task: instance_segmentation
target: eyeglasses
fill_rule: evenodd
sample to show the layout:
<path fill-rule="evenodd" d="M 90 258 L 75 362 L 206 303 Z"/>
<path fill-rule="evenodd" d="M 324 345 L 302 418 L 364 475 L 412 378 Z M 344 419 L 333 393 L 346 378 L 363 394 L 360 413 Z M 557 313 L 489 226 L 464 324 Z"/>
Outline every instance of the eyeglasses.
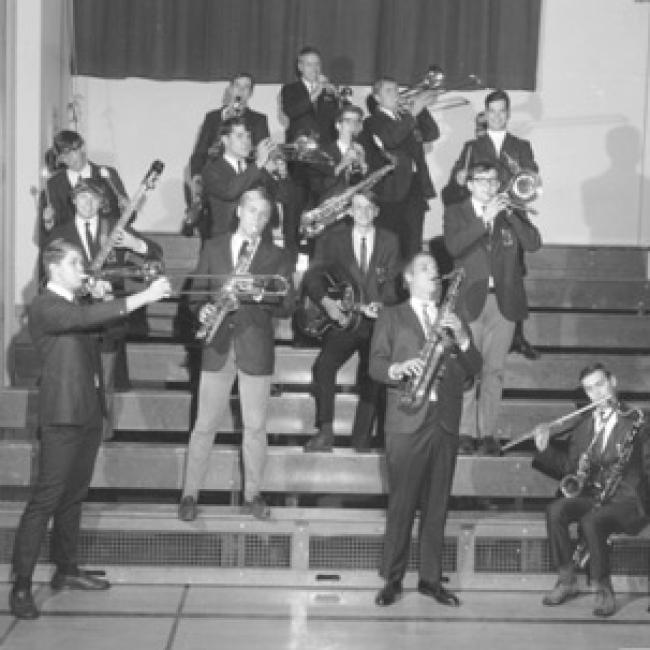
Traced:
<path fill-rule="evenodd" d="M 475 177 L 469 180 L 473 181 L 472 182 L 486 186 L 487 185 L 493 186 L 497 186 L 501 183 L 498 178 L 484 177 Z"/>

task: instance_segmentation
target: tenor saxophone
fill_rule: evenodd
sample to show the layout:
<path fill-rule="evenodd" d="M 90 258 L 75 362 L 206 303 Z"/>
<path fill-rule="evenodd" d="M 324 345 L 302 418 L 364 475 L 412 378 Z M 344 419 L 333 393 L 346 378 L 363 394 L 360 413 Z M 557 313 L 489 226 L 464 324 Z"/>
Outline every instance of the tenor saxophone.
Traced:
<path fill-rule="evenodd" d="M 423 364 L 423 370 L 418 376 L 410 377 L 404 385 L 399 401 L 406 406 L 419 408 L 429 395 L 433 401 L 437 401 L 437 389 L 444 376 L 446 368 L 446 357 L 448 351 L 455 341 L 440 324 L 447 315 L 454 311 L 460 288 L 465 272 L 463 268 L 458 268 L 450 274 L 452 278 L 444 301 L 439 310 L 437 319 L 427 336 L 424 344 L 419 353 L 419 357 Z"/>

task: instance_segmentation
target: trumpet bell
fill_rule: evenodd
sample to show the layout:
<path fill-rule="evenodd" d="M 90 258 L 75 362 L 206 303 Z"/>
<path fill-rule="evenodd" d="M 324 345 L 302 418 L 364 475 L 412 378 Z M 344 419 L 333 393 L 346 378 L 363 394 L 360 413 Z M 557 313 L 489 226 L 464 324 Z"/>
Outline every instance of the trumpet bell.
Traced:
<path fill-rule="evenodd" d="M 513 203 L 525 205 L 539 197 L 542 193 L 542 184 L 541 177 L 537 173 L 530 170 L 523 170 L 513 176 L 510 181 L 508 187 L 507 192 Z"/>

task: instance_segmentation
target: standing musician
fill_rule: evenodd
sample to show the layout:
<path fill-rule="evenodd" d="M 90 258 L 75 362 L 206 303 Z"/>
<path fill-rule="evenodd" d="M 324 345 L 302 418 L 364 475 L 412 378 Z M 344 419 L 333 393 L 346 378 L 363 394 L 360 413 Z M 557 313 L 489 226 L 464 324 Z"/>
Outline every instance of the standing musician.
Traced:
<path fill-rule="evenodd" d="M 496 166 L 501 186 L 499 191 L 505 191 L 516 169 L 539 172 L 530 142 L 515 136 L 506 130 L 510 116 L 510 97 L 504 90 L 495 90 L 486 96 L 484 116 L 487 121 L 486 126 L 480 123 L 478 114 L 476 126 L 475 139 L 465 143 L 458 159 L 452 169 L 450 180 L 443 193 L 443 201 L 446 205 L 463 202 L 469 195 L 467 187 L 467 173 L 470 165 L 480 161 L 490 161 Z M 523 322 L 517 320 L 510 350 L 521 354 L 531 360 L 539 359 L 539 353 L 524 336 Z M 523 253 L 521 259 L 522 273 L 527 273 Z"/>
<path fill-rule="evenodd" d="M 79 133 L 69 130 L 62 130 L 55 135 L 53 141 L 53 151 L 60 169 L 47 179 L 47 195 L 49 203 L 45 206 L 42 217 L 46 230 L 50 230 L 55 226 L 75 219 L 75 208 L 71 200 L 71 191 L 81 179 L 92 179 L 103 186 L 105 201 L 101 207 L 102 213 L 115 219 L 119 218 L 122 210 L 129 202 L 121 179 L 113 167 L 102 167 L 88 160 L 85 141 Z"/>
<path fill-rule="evenodd" d="M 205 236 L 212 238 L 231 232 L 235 223 L 234 216 L 239 200 L 246 191 L 253 187 L 264 185 L 272 196 L 281 193 L 282 187 L 272 174 L 285 175 L 286 170 L 284 161 L 271 156 L 275 146 L 271 140 L 267 138 L 260 141 L 254 149 L 254 160 L 250 162 L 249 157 L 253 151 L 251 134 L 243 117 L 231 117 L 222 122 L 220 134 L 222 153 L 208 161 L 202 172 L 203 196 L 209 207 L 210 223 Z"/>
<path fill-rule="evenodd" d="M 248 104 L 254 90 L 254 81 L 252 75 L 248 73 L 237 73 L 230 81 L 228 89 L 228 103 L 220 108 L 211 111 L 206 114 L 190 159 L 190 175 L 193 186 L 193 192 L 201 194 L 201 173 L 209 158 L 209 152 L 214 143 L 218 141 L 221 135 L 221 125 L 227 120 L 234 117 L 241 117 L 251 135 L 251 142 L 254 147 L 270 136 L 267 116 L 250 108 Z"/>
<path fill-rule="evenodd" d="M 53 517 L 51 555 L 56 568 L 51 584 L 53 589 L 101 590 L 110 587 L 109 582 L 78 567 L 77 549 L 82 502 L 88 491 L 101 438 L 101 420 L 104 410 L 104 397 L 98 347 L 92 331 L 97 327 L 169 295 L 171 287 L 165 278 L 156 279 L 146 290 L 124 298 L 84 305 L 78 303 L 74 294 L 81 288 L 84 277 L 83 257 L 79 249 L 67 242 L 55 240 L 42 252 L 47 281 L 46 288 L 32 301 L 28 316 L 30 334 L 41 359 L 41 377 L 39 391 L 39 425 L 40 429 L 39 472 L 29 501 L 23 513 L 15 537 L 12 564 L 14 583 L 9 599 L 11 613 L 18 618 L 33 619 L 40 615 L 31 593 L 32 576 L 49 521 Z"/>
<path fill-rule="evenodd" d="M 511 342 L 516 321 L 526 319 L 528 311 L 521 264 L 522 251 L 535 251 L 541 247 L 541 236 L 524 211 L 510 207 L 508 196 L 498 193 L 500 185 L 497 169 L 491 162 L 470 165 L 467 181 L 470 197 L 460 204 L 452 204 L 445 209 L 443 223 L 445 244 L 456 266 L 465 269 L 466 276 L 461 288 L 460 300 L 464 302 L 473 338 L 484 359 L 480 380 L 465 393 L 461 426 L 461 453 L 474 453 L 476 443 L 480 453 L 491 455 L 500 453 L 495 435 L 501 402 L 505 362 Z"/>
<path fill-rule="evenodd" d="M 337 139 L 335 124 L 339 104 L 336 89 L 322 72 L 321 56 L 319 50 L 311 46 L 304 46 L 299 53 L 296 64 L 298 80 L 282 86 L 280 94 L 281 109 L 288 119 L 285 141 L 292 144 L 299 136 L 307 135 L 315 138 L 321 147 L 326 147 Z M 318 201 L 316 194 L 318 174 L 311 166 L 302 162 L 296 161 L 291 163 L 289 169 L 292 178 L 301 191 L 298 214 L 306 208 L 311 207 Z"/>
<path fill-rule="evenodd" d="M 401 595 L 403 577 L 407 567 L 415 510 L 420 508 L 420 559 L 418 591 L 445 605 L 457 606 L 460 600 L 441 585 L 442 558 L 447 505 L 455 468 L 458 445 L 458 430 L 464 381 L 479 372 L 481 365 L 480 354 L 474 346 L 467 328 L 456 314 L 436 304 L 440 297 L 441 280 L 436 262 L 428 253 L 418 253 L 408 263 L 403 274 L 410 294 L 409 300 L 393 307 L 388 307 L 380 313 L 373 333 L 370 360 L 370 373 L 373 378 L 387 384 L 386 447 L 389 493 L 383 556 L 380 572 L 386 583 L 374 599 L 378 606 L 392 605 Z M 401 403 L 400 381 L 406 378 L 420 375 L 425 369 L 420 353 L 427 337 L 433 336 L 431 324 L 447 329 L 453 337 L 441 360 L 441 375 L 435 392 L 419 406 L 407 406 Z"/>
<path fill-rule="evenodd" d="M 258 302 L 243 303 L 233 312 L 226 316 L 211 342 L 203 350 L 199 388 L 197 418 L 190 436 L 182 497 L 179 507 L 179 519 L 192 522 L 197 516 L 197 499 L 208 465 L 214 438 L 224 414 L 229 407 L 233 381 L 237 378 L 244 427 L 242 449 L 245 502 L 248 510 L 257 518 L 268 518 L 269 510 L 260 492 L 267 452 L 266 422 L 271 380 L 274 367 L 274 343 L 273 316 L 289 316 L 293 302 L 292 292 L 288 291 L 280 305 L 271 305 Z M 247 189 L 240 197 L 236 212 L 239 221 L 238 230 L 206 242 L 201 253 L 196 273 L 200 275 L 227 275 L 232 273 L 241 257 L 250 246 L 258 245 L 250 265 L 251 274 L 282 274 L 290 284 L 292 265 L 288 252 L 263 239 L 262 233 L 271 215 L 271 200 L 263 187 Z M 196 279 L 193 283 L 193 290 L 205 291 L 205 300 L 197 313 L 201 323 L 215 315 L 216 308 L 209 300 L 211 294 L 218 294 L 223 282 L 216 279 Z"/>
<path fill-rule="evenodd" d="M 399 249 L 397 239 L 393 233 L 374 227 L 373 223 L 378 212 L 371 192 L 354 194 L 351 208 L 353 224 L 340 224 L 327 230 L 317 241 L 312 266 L 303 279 L 305 290 L 314 303 L 321 305 L 335 325 L 325 333 L 321 350 L 313 366 L 313 390 L 317 406 L 317 423 L 319 431 L 305 446 L 305 451 L 331 451 L 334 443 L 333 422 L 337 371 L 357 350 L 359 354 L 358 379 L 359 399 L 352 431 L 352 444 L 359 452 L 370 448 L 372 429 L 380 387 L 368 374 L 369 351 L 373 325 L 382 306 L 396 303 L 395 280 L 399 266 Z M 346 328 L 354 316 L 342 310 L 340 301 L 328 295 L 328 276 L 346 280 L 359 288 L 361 320 L 353 330 Z"/>
<path fill-rule="evenodd" d="M 431 142 L 439 138 L 439 128 L 426 107 L 434 101 L 436 95 L 434 90 L 420 92 L 406 105 L 401 100 L 397 83 L 392 78 L 382 77 L 373 83 L 373 96 L 378 106 L 364 121 L 364 141 L 396 158 L 396 169 L 378 184 L 376 189 L 380 209 L 377 225 L 395 232 L 399 237 L 402 259 L 408 259 L 422 249 L 422 240 L 424 215 L 428 208 L 428 199 L 436 195 L 425 158 L 423 143 Z M 371 166 L 378 167 L 385 163 L 382 156 L 375 154 L 376 163 Z"/>
<path fill-rule="evenodd" d="M 340 193 L 349 187 L 359 182 L 368 171 L 364 147 L 357 140 L 363 126 L 363 111 L 355 105 L 349 104 L 344 106 L 338 111 L 336 119 L 336 127 L 338 134 L 338 139 L 322 148 L 323 152 L 330 156 L 334 162 L 334 166 L 328 165 L 315 166 L 321 174 L 313 180 L 319 203 L 326 198 Z"/>
<path fill-rule="evenodd" d="M 561 484 L 567 496 L 555 500 L 547 507 L 547 531 L 552 562 L 559 574 L 555 587 L 543 597 L 543 604 L 547 606 L 560 605 L 578 594 L 576 574 L 585 552 L 589 554 L 589 574 L 597 589 L 593 615 L 600 617 L 610 616 L 617 610 L 610 575 L 608 536 L 613 533 L 635 534 L 642 528 L 647 511 L 647 479 L 650 474 L 650 443 L 641 412 L 619 404 L 616 393 L 617 378 L 599 362 L 582 369 L 580 376 L 581 387 L 595 407 L 592 414 L 584 416 L 572 428 L 560 433 L 568 442 L 564 449 L 549 444 L 550 426 L 543 423 L 534 429 L 534 440 L 539 451 L 533 463 L 536 468 L 557 478 L 565 477 Z M 569 533 L 569 525 L 577 521 L 583 546 L 575 554 Z"/>
<path fill-rule="evenodd" d="M 58 239 L 70 243 L 81 250 L 86 268 L 90 266 L 116 225 L 116 219 L 112 214 L 105 216 L 101 214 L 101 207 L 106 200 L 105 185 L 99 181 L 92 179 L 81 179 L 71 191 L 72 203 L 75 209 L 74 219 L 56 226 L 49 235 L 48 242 Z M 123 390 L 130 388 L 126 359 L 125 342 L 128 326 L 128 319 L 116 319 L 99 334 L 106 410 L 103 426 L 103 440 L 109 440 L 113 437 L 114 417 L 114 392 L 116 388 Z M 116 233 L 116 246 L 107 259 L 106 268 L 117 267 L 124 267 L 129 263 L 137 265 L 147 261 L 162 261 L 162 250 L 159 245 L 137 233 L 132 227 L 128 226 Z M 124 282 L 117 279 L 112 284 L 112 291 L 124 291 Z M 110 291 L 104 299 L 112 299 L 113 295 Z"/>

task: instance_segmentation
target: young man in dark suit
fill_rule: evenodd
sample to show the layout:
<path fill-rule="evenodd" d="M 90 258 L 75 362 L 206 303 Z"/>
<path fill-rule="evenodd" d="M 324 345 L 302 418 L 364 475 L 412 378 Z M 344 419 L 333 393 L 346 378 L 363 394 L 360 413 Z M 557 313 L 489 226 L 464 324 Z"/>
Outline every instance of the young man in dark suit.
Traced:
<path fill-rule="evenodd" d="M 616 612 L 616 603 L 610 575 L 608 538 L 610 534 L 624 532 L 632 535 L 639 531 L 647 520 L 648 478 L 650 474 L 650 442 L 643 412 L 620 405 L 616 393 L 616 379 L 601 363 L 595 363 L 580 372 L 580 385 L 595 408 L 567 430 L 558 432 L 569 445 L 562 448 L 553 443 L 549 446 L 550 426 L 543 423 L 534 429 L 534 439 L 539 452 L 534 460 L 534 467 L 559 479 L 573 474 L 577 481 L 565 480 L 565 485 L 572 485 L 575 491 L 550 503 L 547 509 L 547 529 L 552 563 L 559 573 L 556 586 L 543 597 L 544 606 L 557 606 L 576 596 L 578 592 L 576 573 L 580 565 L 569 532 L 569 524 L 578 522 L 585 553 L 589 554 L 589 576 L 597 589 L 593 615 L 606 618 Z M 629 455 L 627 462 L 621 463 L 621 454 Z"/>
<path fill-rule="evenodd" d="M 101 209 L 103 215 L 116 219 L 120 217 L 122 210 L 129 202 L 122 181 L 114 167 L 100 166 L 88 160 L 85 142 L 77 131 L 63 130 L 55 135 L 53 142 L 53 151 L 60 167 L 47 181 L 47 197 L 48 203 L 44 209 L 42 217 L 44 224 L 48 224 L 45 230 L 50 230 L 54 227 L 73 220 L 75 215 L 75 208 L 72 202 L 72 190 L 81 179 L 91 179 L 102 186 L 105 199 Z"/>
<path fill-rule="evenodd" d="M 528 314 L 521 262 L 522 251 L 531 252 L 541 247 L 541 235 L 523 211 L 509 208 L 507 197 L 498 193 L 500 183 L 496 167 L 488 162 L 470 166 L 467 184 L 471 196 L 462 203 L 448 206 L 443 215 L 444 242 L 457 268 L 464 268 L 466 276 L 461 287 L 460 300 L 464 306 L 474 341 L 483 358 L 483 366 L 480 380 L 465 393 L 461 431 L 461 453 L 472 453 L 477 442 L 480 454 L 498 454 L 499 448 L 495 436 L 501 401 L 505 362 L 511 342 L 516 321 L 524 320 Z"/>
<path fill-rule="evenodd" d="M 385 427 L 389 496 L 383 554 L 380 572 L 386 583 L 374 599 L 378 606 L 388 606 L 395 602 L 402 592 L 402 582 L 407 566 L 415 513 L 420 508 L 420 559 L 418 592 L 446 605 L 458 606 L 460 600 L 441 585 L 443 543 L 448 499 L 454 474 L 458 444 L 458 428 L 464 382 L 481 371 L 481 356 L 472 343 L 468 329 L 452 310 L 441 311 L 439 305 L 441 281 L 436 261 L 428 253 L 419 253 L 405 266 L 404 275 L 411 299 L 396 306 L 384 309 L 379 316 L 373 333 L 370 360 L 370 374 L 374 379 L 387 384 L 387 402 Z M 430 386 L 424 403 L 412 406 L 401 403 L 402 380 L 421 375 L 425 368 L 420 353 L 427 337 L 432 335 L 432 325 L 451 334 L 439 366 L 442 376 L 434 389 Z"/>
<path fill-rule="evenodd" d="M 423 144 L 432 142 L 439 137 L 439 128 L 426 107 L 435 99 L 435 91 L 422 92 L 407 106 L 400 98 L 398 85 L 393 79 L 385 77 L 377 80 L 373 85 L 373 96 L 377 105 L 364 122 L 364 142 L 377 149 L 370 167 L 378 167 L 385 164 L 385 157 L 378 154 L 385 150 L 397 164 L 395 170 L 384 178 L 376 187 L 380 210 L 377 225 L 395 232 L 399 237 L 402 258 L 407 260 L 422 249 L 424 215 L 428 208 L 428 200 L 436 195 L 426 162 Z"/>
<path fill-rule="evenodd" d="M 212 340 L 203 349 L 198 399 L 198 413 L 189 441 L 182 499 L 179 506 L 179 519 L 186 521 L 195 520 L 197 513 L 197 500 L 209 462 L 210 451 L 223 414 L 229 406 L 233 382 L 237 377 L 244 428 L 242 446 L 244 494 L 247 510 L 258 518 L 268 518 L 269 510 L 261 494 L 261 488 L 267 452 L 266 420 L 275 355 L 273 317 L 290 315 L 293 304 L 293 294 L 290 289 L 282 300 L 273 304 L 255 301 L 243 302 L 225 316 Z M 292 262 L 289 253 L 262 238 L 262 233 L 270 217 L 271 202 L 264 188 L 252 188 L 242 194 L 236 212 L 239 224 L 236 232 L 207 241 L 201 253 L 196 272 L 199 276 L 222 275 L 221 279 L 198 279 L 193 284 L 193 290 L 205 293 L 204 299 L 197 298 L 198 317 L 201 324 L 213 318 L 217 309 L 211 301 L 219 294 L 224 282 L 223 277 L 232 274 L 244 254 L 249 255 L 250 246 L 254 252 L 249 269 L 250 274 L 281 274 L 291 287 Z"/>
<path fill-rule="evenodd" d="M 225 120 L 235 117 L 241 117 L 244 121 L 246 128 L 250 133 L 253 147 L 270 136 L 267 116 L 250 108 L 248 104 L 254 89 L 254 81 L 252 75 L 245 73 L 238 73 L 231 79 L 228 89 L 228 103 L 218 109 L 210 111 L 206 114 L 190 159 L 190 174 L 193 184 L 200 184 L 202 171 L 209 158 L 209 151 L 218 142 L 221 135 L 221 126 Z"/>
<path fill-rule="evenodd" d="M 485 109 L 482 113 L 485 117 L 485 125 L 479 123 L 477 118 L 475 139 L 465 143 L 458 159 L 452 169 L 450 180 L 443 193 L 443 204 L 460 203 L 470 195 L 467 186 L 467 171 L 470 166 L 480 161 L 493 163 L 498 171 L 501 192 L 506 191 L 511 180 L 517 171 L 527 170 L 539 174 L 539 169 L 534 157 L 532 147 L 529 141 L 513 135 L 506 130 L 510 116 L 510 97 L 504 90 L 495 90 L 485 97 Z M 523 321 L 517 321 L 511 347 L 511 352 L 517 352 L 532 360 L 538 359 L 539 354 L 524 336 Z M 525 261 L 522 253 L 521 264 L 525 275 Z"/>
<path fill-rule="evenodd" d="M 171 289 L 166 279 L 159 278 L 143 291 L 125 298 L 88 305 L 77 304 L 74 293 L 81 288 L 84 276 L 83 256 L 75 246 L 57 239 L 44 250 L 43 259 L 47 280 L 45 290 L 33 300 L 28 313 L 29 331 L 41 361 L 41 377 L 39 387 L 39 425 L 40 429 L 39 472 L 29 501 L 22 516 L 16 533 L 12 563 L 14 585 L 10 595 L 10 611 L 19 618 L 33 619 L 40 615 L 31 593 L 32 577 L 49 519 L 53 517 L 51 554 L 56 570 L 51 582 L 53 589 L 101 590 L 110 587 L 109 582 L 78 568 L 77 547 L 82 503 L 87 493 L 101 439 L 101 418 L 105 408 L 99 354 L 93 330 L 113 319 L 122 317 L 140 307 L 168 296 Z M 99 282 L 96 290 L 101 292 L 104 286 Z"/>
<path fill-rule="evenodd" d="M 305 451 L 331 451 L 334 443 L 333 425 L 337 370 L 356 352 L 360 354 L 357 381 L 359 399 L 352 431 L 352 444 L 359 452 L 370 448 L 372 430 L 380 387 L 368 374 L 370 342 L 374 323 L 381 308 L 396 303 L 395 279 L 399 271 L 399 248 L 396 235 L 373 226 L 378 210 L 370 193 L 360 193 L 353 196 L 351 209 L 353 224 L 340 224 L 325 231 L 317 241 L 312 266 L 303 279 L 304 289 L 314 303 L 322 306 L 334 324 L 324 334 L 321 350 L 313 366 L 313 392 L 316 400 L 318 433 L 305 445 Z M 345 313 L 341 308 L 340 302 L 328 295 L 328 276 L 349 282 L 356 287 L 362 304 L 360 320 L 355 328 L 349 329 L 350 321 L 356 315 Z"/>
<path fill-rule="evenodd" d="M 111 233 L 115 230 L 117 219 L 113 214 L 104 215 L 100 209 L 107 199 L 104 184 L 94 179 L 81 179 L 71 191 L 72 200 L 75 210 L 75 218 L 55 227 L 49 235 L 48 242 L 61 239 L 76 246 L 82 251 L 86 268 L 90 266 Z M 103 438 L 108 441 L 113 437 L 114 415 L 114 389 L 126 390 L 130 387 L 126 362 L 125 339 L 128 327 L 128 319 L 117 319 L 99 334 L 102 363 L 106 408 L 103 429 Z M 122 268 L 130 264 L 141 264 L 145 262 L 162 261 L 162 249 L 158 244 L 140 235 L 129 225 L 115 232 L 116 246 L 106 260 L 105 268 L 118 267 Z M 124 290 L 124 282 L 118 278 L 113 281 L 112 287 L 115 292 Z"/>

